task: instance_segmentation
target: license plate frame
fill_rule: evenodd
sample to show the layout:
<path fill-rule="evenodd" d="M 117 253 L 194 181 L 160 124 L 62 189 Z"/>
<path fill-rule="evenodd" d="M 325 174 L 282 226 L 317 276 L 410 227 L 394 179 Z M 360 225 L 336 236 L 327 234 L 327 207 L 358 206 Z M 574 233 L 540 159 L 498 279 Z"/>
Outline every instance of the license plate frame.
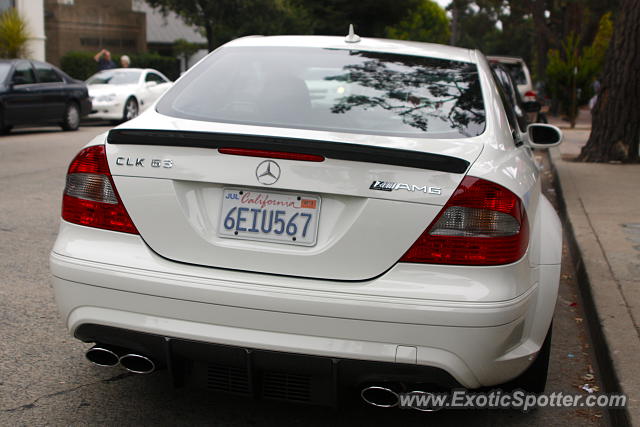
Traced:
<path fill-rule="evenodd" d="M 226 187 L 222 189 L 222 200 L 217 228 L 217 233 L 219 237 L 231 239 L 274 243 L 297 246 L 304 246 L 311 247 L 316 245 L 321 209 L 321 196 L 298 192 L 285 192 L 256 190 L 248 188 Z M 285 222 L 280 234 L 276 234 L 276 230 L 281 230 L 279 219 Z M 269 232 L 263 232 L 269 222 Z M 281 211 L 285 211 L 285 216 L 277 213 Z M 296 233 L 289 234 L 294 228 Z M 247 209 L 240 212 L 241 207 Z M 291 221 L 295 226 L 290 227 Z"/>

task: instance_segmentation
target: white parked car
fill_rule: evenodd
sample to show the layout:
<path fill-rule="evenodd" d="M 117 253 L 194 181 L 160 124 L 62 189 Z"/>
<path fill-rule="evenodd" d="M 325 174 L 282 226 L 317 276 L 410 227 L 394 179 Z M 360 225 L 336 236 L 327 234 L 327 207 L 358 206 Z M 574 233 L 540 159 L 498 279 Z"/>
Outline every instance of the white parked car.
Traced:
<path fill-rule="evenodd" d="M 92 110 L 88 118 L 118 121 L 126 121 L 135 117 L 151 105 L 167 90 L 171 87 L 172 83 L 168 78 L 158 71 L 153 69 L 127 68 L 117 68 L 98 72 L 86 80 L 92 102 Z"/>
<path fill-rule="evenodd" d="M 553 207 L 541 193 L 539 172 L 530 148 L 556 146 L 563 136 L 554 126 L 534 124 L 521 132 L 491 73 L 487 60 L 479 51 L 406 41 L 312 36 L 245 37 L 222 46 L 189 71 L 158 101 L 156 108 L 90 141 L 70 164 L 64 193 L 61 228 L 50 258 L 57 304 L 73 337 L 96 345 L 87 351 L 89 361 L 143 373 L 166 367 L 177 383 L 201 384 L 209 389 L 261 397 L 332 404 L 338 389 L 352 390 L 374 405 L 388 405 L 399 388 L 429 391 L 437 387 L 518 387 L 538 392 L 544 389 L 549 360 L 550 334 L 560 275 L 562 228 Z"/>
<path fill-rule="evenodd" d="M 499 63 L 507 69 L 518 88 L 520 94 L 524 100 L 535 100 L 536 94 L 528 67 L 522 58 L 518 57 L 498 56 L 488 56 L 489 61 L 494 61 Z"/>

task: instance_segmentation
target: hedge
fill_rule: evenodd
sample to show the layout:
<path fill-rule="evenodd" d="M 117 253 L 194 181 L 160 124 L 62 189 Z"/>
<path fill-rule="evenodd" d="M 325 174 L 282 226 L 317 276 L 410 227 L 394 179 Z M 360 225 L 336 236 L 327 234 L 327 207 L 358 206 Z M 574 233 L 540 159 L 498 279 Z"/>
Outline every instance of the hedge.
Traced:
<path fill-rule="evenodd" d="M 64 55 L 61 59 L 61 69 L 75 79 L 85 80 L 97 71 L 97 65 L 93 54 L 87 52 L 71 51 Z"/>
<path fill-rule="evenodd" d="M 178 58 L 164 56 L 154 53 L 130 54 L 131 63 L 131 67 L 142 68 L 152 68 L 158 70 L 172 80 L 178 79 L 180 72 L 180 64 Z M 93 59 L 95 54 L 88 52 L 72 51 L 65 54 L 61 59 L 61 69 L 74 78 L 81 80 L 85 80 L 98 71 L 96 61 Z M 120 57 L 115 55 L 111 57 L 118 65 Z"/>
<path fill-rule="evenodd" d="M 180 63 L 178 59 L 173 57 L 163 56 L 156 53 L 144 53 L 140 54 L 136 54 L 130 55 L 131 63 L 131 67 L 148 68 L 152 68 L 161 72 L 171 80 L 176 80 L 180 75 Z M 119 64 L 119 56 L 117 59 Z"/>

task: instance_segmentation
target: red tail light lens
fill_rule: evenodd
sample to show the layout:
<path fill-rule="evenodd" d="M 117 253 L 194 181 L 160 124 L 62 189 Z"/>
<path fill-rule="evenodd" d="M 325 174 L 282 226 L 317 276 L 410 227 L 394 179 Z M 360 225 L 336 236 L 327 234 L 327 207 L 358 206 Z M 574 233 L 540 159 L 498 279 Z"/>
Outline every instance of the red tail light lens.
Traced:
<path fill-rule="evenodd" d="M 138 234 L 137 230 L 130 218 L 115 188 L 109 169 L 103 144 L 84 148 L 72 162 L 68 171 L 62 206 L 62 218 L 69 222 L 81 225 L 115 231 Z"/>
<path fill-rule="evenodd" d="M 529 231 L 525 208 L 520 199 L 509 190 L 497 184 L 467 175 L 463 180 L 441 212 L 400 260 L 402 262 L 465 265 L 498 265 L 511 263 L 520 259 L 525 253 L 528 245 Z"/>
<path fill-rule="evenodd" d="M 256 157 L 270 158 L 292 160 L 318 162 L 322 162 L 325 158 L 320 155 L 298 153 L 274 151 L 254 149 L 234 148 L 219 148 L 218 151 L 223 154 Z"/>
<path fill-rule="evenodd" d="M 536 97 L 537 95 L 535 91 L 530 91 L 532 90 L 525 92 L 524 96 L 527 97 Z"/>

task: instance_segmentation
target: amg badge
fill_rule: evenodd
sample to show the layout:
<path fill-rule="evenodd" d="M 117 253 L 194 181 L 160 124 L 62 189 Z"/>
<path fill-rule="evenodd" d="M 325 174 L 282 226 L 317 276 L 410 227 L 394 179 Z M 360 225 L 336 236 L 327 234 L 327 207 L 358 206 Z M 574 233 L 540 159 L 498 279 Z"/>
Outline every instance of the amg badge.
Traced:
<path fill-rule="evenodd" d="M 426 186 L 420 186 L 394 182 L 375 180 L 369 188 L 373 190 L 386 191 L 404 190 L 408 191 L 413 192 L 417 191 L 435 195 L 441 195 L 441 188 Z"/>

